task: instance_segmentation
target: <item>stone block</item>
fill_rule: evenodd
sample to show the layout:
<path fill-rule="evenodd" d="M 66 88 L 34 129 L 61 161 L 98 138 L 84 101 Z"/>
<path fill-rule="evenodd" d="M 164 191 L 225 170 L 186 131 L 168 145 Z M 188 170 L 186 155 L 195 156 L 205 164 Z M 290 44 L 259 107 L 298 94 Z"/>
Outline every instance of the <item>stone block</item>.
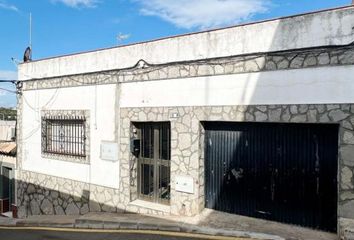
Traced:
<path fill-rule="evenodd" d="M 339 56 L 339 62 L 342 64 L 353 64 L 354 62 L 354 50 L 349 50 L 343 53 L 343 54 Z"/>
<path fill-rule="evenodd" d="M 277 64 L 277 68 L 280 69 L 288 69 L 289 68 L 289 64 L 288 60 L 285 59 L 283 60 Z"/>
<path fill-rule="evenodd" d="M 300 122 L 298 123 L 306 122 L 307 116 L 308 115 L 304 114 L 302 115 L 297 115 L 293 117 L 292 117 L 290 121 L 293 122 Z"/>
<path fill-rule="evenodd" d="M 343 167 L 341 173 L 341 188 L 345 190 L 352 190 L 354 188 L 353 183 L 353 173 L 351 169 L 347 167 Z"/>
<path fill-rule="evenodd" d="M 327 53 L 321 53 L 318 57 L 318 61 L 319 65 L 328 65 L 330 62 L 329 54 Z"/>
<path fill-rule="evenodd" d="M 65 211 L 67 215 L 78 215 L 80 214 L 80 210 L 79 209 L 74 202 L 72 202 L 67 205 L 69 206 L 67 206 Z"/>
<path fill-rule="evenodd" d="M 302 56 L 298 56 L 296 57 L 292 60 L 290 64 L 290 68 L 301 68 L 303 64 L 304 60 L 304 57 Z"/>
<path fill-rule="evenodd" d="M 341 160 L 342 158 L 343 163 L 345 166 L 354 167 L 354 145 L 347 145 L 340 148 Z"/>
<path fill-rule="evenodd" d="M 40 207 L 42 212 L 46 215 L 53 215 L 54 213 L 53 205 L 48 199 L 44 199 L 42 202 Z M 35 200 L 37 200 L 36 198 Z"/>
<path fill-rule="evenodd" d="M 266 121 L 268 118 L 267 114 L 264 113 L 259 111 L 257 111 L 254 113 L 256 121 Z"/>
<path fill-rule="evenodd" d="M 269 112 L 269 121 L 274 122 L 279 122 L 280 120 L 281 115 L 282 111 L 282 109 L 280 108 L 276 109 L 271 109 Z"/>
<path fill-rule="evenodd" d="M 304 62 L 304 67 L 308 67 L 317 65 L 317 61 L 316 57 L 309 55 L 311 56 L 307 56 Z"/>
<path fill-rule="evenodd" d="M 354 145 L 354 135 L 352 131 L 345 131 L 343 137 L 343 142 L 346 144 L 350 144 Z"/>
<path fill-rule="evenodd" d="M 40 212 L 40 207 L 38 201 L 39 200 L 33 199 L 30 203 L 31 214 L 34 215 L 40 215 L 41 211 Z"/>
<path fill-rule="evenodd" d="M 347 113 L 346 113 L 339 109 L 335 109 L 337 110 L 333 110 L 329 112 L 329 116 L 332 121 L 337 122 L 345 119 L 349 116 L 351 115 Z"/>
<path fill-rule="evenodd" d="M 354 200 L 352 200 L 347 202 L 346 202 L 339 205 L 339 217 L 349 218 L 349 219 L 353 218 L 354 214 Z"/>
<path fill-rule="evenodd" d="M 265 70 L 272 71 L 277 69 L 277 68 L 276 64 L 272 61 L 268 61 L 265 66 Z"/>

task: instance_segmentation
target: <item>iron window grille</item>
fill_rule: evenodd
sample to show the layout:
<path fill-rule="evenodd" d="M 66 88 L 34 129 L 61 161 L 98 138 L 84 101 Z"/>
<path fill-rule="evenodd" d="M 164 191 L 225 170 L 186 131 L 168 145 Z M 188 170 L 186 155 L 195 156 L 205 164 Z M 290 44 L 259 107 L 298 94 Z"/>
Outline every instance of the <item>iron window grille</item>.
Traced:
<path fill-rule="evenodd" d="M 79 157 L 86 157 L 86 141 L 85 124 L 86 120 L 84 116 L 53 116 L 49 117 L 42 117 L 42 151 L 43 153 L 63 155 Z"/>

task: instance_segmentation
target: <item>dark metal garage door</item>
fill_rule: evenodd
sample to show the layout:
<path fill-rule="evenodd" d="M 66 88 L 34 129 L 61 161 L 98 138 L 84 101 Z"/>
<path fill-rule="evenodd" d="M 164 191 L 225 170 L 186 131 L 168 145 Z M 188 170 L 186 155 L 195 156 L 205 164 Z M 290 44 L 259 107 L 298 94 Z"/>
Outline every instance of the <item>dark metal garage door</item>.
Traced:
<path fill-rule="evenodd" d="M 221 211 L 315 228 L 330 231 L 336 231 L 337 219 L 337 165 L 338 143 L 338 126 L 326 124 L 295 124 L 206 122 L 205 122 L 205 181 L 206 207 Z"/>

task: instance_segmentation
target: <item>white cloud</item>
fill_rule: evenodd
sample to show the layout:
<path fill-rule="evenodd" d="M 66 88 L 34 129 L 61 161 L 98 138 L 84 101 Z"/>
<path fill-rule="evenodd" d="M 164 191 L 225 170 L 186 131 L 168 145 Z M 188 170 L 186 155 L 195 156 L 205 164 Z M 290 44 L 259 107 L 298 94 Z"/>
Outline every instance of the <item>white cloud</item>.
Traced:
<path fill-rule="evenodd" d="M 15 71 L 0 70 L 0 80 L 17 80 L 17 72 Z"/>
<path fill-rule="evenodd" d="M 194 28 L 196 27 L 202 29 L 222 26 L 234 24 L 247 20 L 255 14 L 265 12 L 268 10 L 271 0 L 132 0 L 139 2 L 142 6 L 140 10 L 142 14 L 152 16 L 157 16 L 181 28 Z"/>
<path fill-rule="evenodd" d="M 14 5 L 9 4 L 4 1 L 2 1 L 0 0 L 0 8 L 8 10 L 10 10 L 18 12 L 20 10 Z"/>
<path fill-rule="evenodd" d="M 96 7 L 98 0 L 52 0 L 52 2 L 60 2 L 70 7 L 76 8 L 80 8 L 84 7 L 85 8 L 89 8 Z"/>

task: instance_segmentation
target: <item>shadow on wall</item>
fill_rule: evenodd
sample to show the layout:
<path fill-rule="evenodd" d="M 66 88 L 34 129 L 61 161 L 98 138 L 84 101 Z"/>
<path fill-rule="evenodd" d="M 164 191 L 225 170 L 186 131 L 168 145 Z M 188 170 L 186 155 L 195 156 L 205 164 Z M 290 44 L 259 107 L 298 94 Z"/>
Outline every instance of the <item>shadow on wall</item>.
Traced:
<path fill-rule="evenodd" d="M 102 201 L 100 202 L 91 200 L 93 196 L 89 189 L 89 184 L 82 183 L 69 180 L 65 180 L 48 176 L 41 179 L 52 181 L 52 183 L 42 183 L 45 185 L 56 185 L 55 190 L 38 184 L 23 182 L 25 181 L 17 181 L 17 196 L 18 214 L 20 218 L 35 215 L 82 215 L 91 212 L 100 212 L 121 213 L 128 212 L 124 209 L 119 209 L 117 206 L 118 202 L 114 203 L 115 199 L 118 199 L 119 193 L 112 189 L 112 193 L 101 191 L 95 197 Z M 62 191 L 57 190 L 59 187 Z M 39 176 L 37 180 L 42 177 Z"/>

